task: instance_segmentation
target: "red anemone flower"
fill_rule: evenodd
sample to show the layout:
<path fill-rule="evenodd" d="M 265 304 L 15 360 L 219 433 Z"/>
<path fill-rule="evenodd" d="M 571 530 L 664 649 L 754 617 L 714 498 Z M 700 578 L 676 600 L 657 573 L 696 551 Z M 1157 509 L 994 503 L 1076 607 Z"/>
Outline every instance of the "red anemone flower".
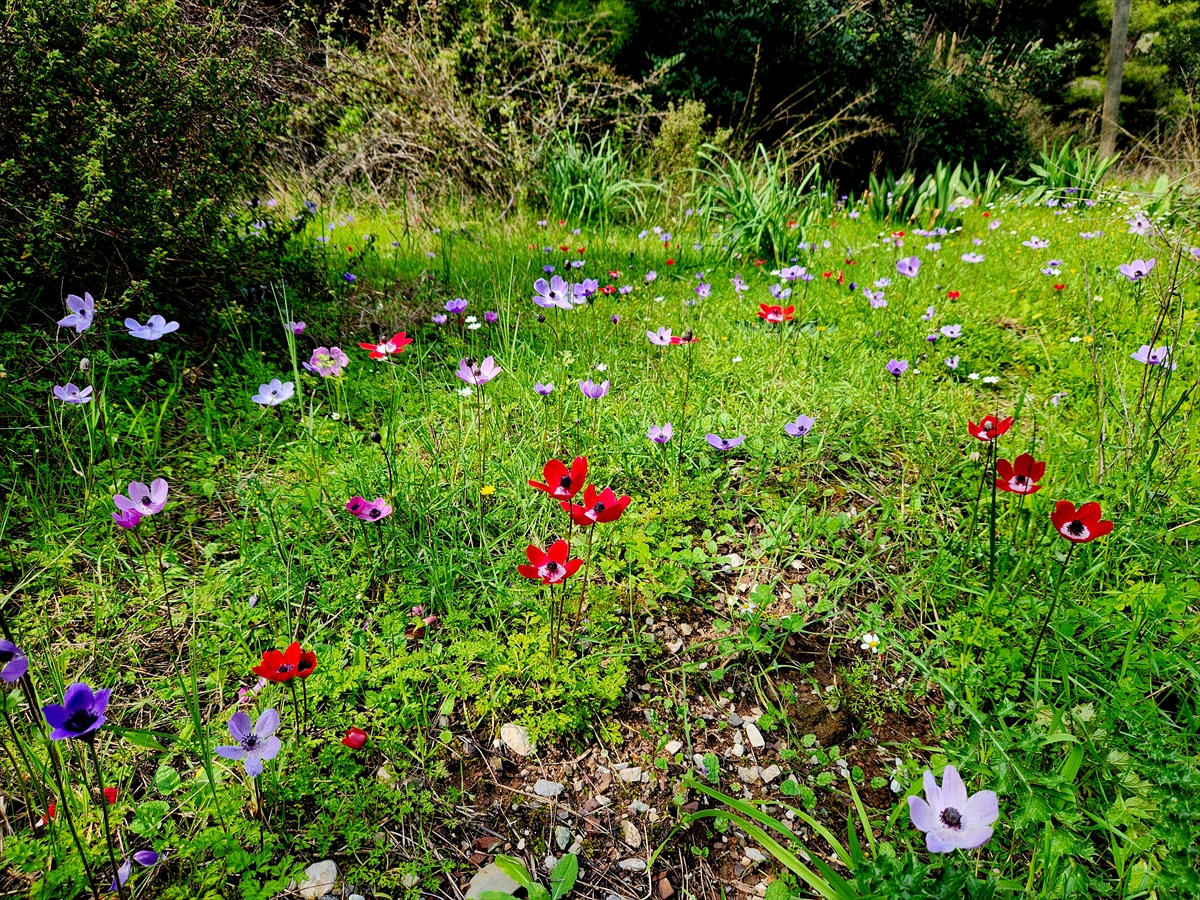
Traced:
<path fill-rule="evenodd" d="M 317 659 L 315 651 L 303 651 L 300 655 L 296 673 L 297 677 L 304 679 L 313 673 L 317 667 Z"/>
<path fill-rule="evenodd" d="M 837 276 L 837 281 L 839 285 L 844 284 L 844 272 L 841 270 L 839 270 Z"/>
<path fill-rule="evenodd" d="M 1046 463 L 1035 460 L 1029 453 L 1019 455 L 1012 463 L 1005 459 L 998 459 L 996 463 L 997 482 L 995 486 L 1002 491 L 1026 495 L 1037 492 L 1042 486 L 1036 483 L 1044 476 Z"/>
<path fill-rule="evenodd" d="M 570 500 L 583 487 L 587 472 L 587 457 L 580 456 L 574 459 L 569 469 L 557 459 L 553 459 L 546 463 L 543 469 L 544 483 L 528 480 L 529 485 L 548 494 L 556 500 Z"/>
<path fill-rule="evenodd" d="M 831 271 L 826 271 L 822 273 L 824 278 L 828 279 L 832 277 L 834 273 Z"/>
<path fill-rule="evenodd" d="M 563 252 L 568 252 L 570 248 L 569 247 L 568 245 L 560 245 L 559 249 Z"/>
<path fill-rule="evenodd" d="M 581 255 L 585 254 L 585 248 L 583 247 L 577 247 L 577 252 Z"/>
<path fill-rule="evenodd" d="M 366 732 L 359 728 L 355 727 L 350 727 L 340 741 L 346 746 L 353 750 L 359 750 L 364 746 L 368 738 Z"/>
<path fill-rule="evenodd" d="M 763 259 L 758 259 L 756 258 L 753 263 L 757 268 L 763 265 L 768 261 Z"/>
<path fill-rule="evenodd" d="M 907 232 L 902 230 L 900 231 L 896 231 L 891 233 L 891 237 L 896 238 L 903 238 Z"/>
<path fill-rule="evenodd" d="M 969 433 L 974 437 L 985 442 L 993 441 L 1007 432 L 1011 426 L 1013 421 L 1012 416 L 1001 420 L 991 414 L 984 417 L 978 425 L 969 421 L 968 426 Z"/>
<path fill-rule="evenodd" d="M 1053 525 L 1062 536 L 1074 543 L 1086 543 L 1110 533 L 1115 525 L 1112 521 L 1102 520 L 1102 511 L 1098 502 L 1088 502 L 1076 509 L 1073 503 L 1066 500 L 1058 502 L 1051 516 Z"/>
<path fill-rule="evenodd" d="M 293 642 L 283 651 L 276 649 L 267 650 L 263 654 L 262 661 L 258 666 L 252 667 L 252 672 L 270 681 L 280 683 L 289 681 L 296 676 L 302 651 L 299 642 Z"/>
<path fill-rule="evenodd" d="M 600 289 L 601 293 L 606 295 L 610 295 L 616 292 L 616 288 L 613 284 L 609 284 Z"/>
<path fill-rule="evenodd" d="M 574 524 L 581 526 L 589 526 L 594 524 L 611 522 L 619 519 L 630 503 L 630 497 L 626 495 L 618 499 L 614 491 L 607 487 L 599 493 L 590 483 L 585 489 L 583 506 L 573 505 L 565 501 L 561 504 L 564 510 L 570 513 Z"/>
<path fill-rule="evenodd" d="M 401 353 L 407 345 L 413 343 L 413 339 L 407 338 L 405 332 L 401 331 L 388 340 L 379 344 L 359 343 L 360 348 L 370 351 L 369 355 L 370 359 L 381 359 L 388 356 Z"/>
<path fill-rule="evenodd" d="M 608 277 L 615 279 L 620 278 L 621 274 L 620 270 L 612 270 L 608 272 Z"/>
<path fill-rule="evenodd" d="M 793 320 L 795 307 L 791 305 L 785 308 L 779 305 L 769 305 L 764 303 L 760 303 L 760 310 L 758 313 L 758 317 L 765 320 L 770 323 L 780 323 Z"/>
<path fill-rule="evenodd" d="M 690 330 L 690 329 L 682 335 L 677 335 L 671 336 L 670 341 L 671 345 L 688 344 L 697 342 L 701 339 L 697 336 L 694 336 Z"/>
<path fill-rule="evenodd" d="M 666 265 L 669 266 L 674 266 L 676 261 L 672 258 L 668 258 L 666 261 Z"/>
<path fill-rule="evenodd" d="M 518 571 L 522 576 L 532 579 L 540 579 L 542 584 L 554 584 L 562 581 L 576 573 L 583 563 L 581 559 L 568 559 L 570 549 L 566 540 L 559 539 L 545 551 L 532 544 L 527 547 L 526 554 L 530 565 L 518 565 Z"/>
<path fill-rule="evenodd" d="M 1064 284 L 1054 284 L 1053 286 L 1056 291 L 1061 291 L 1065 289 L 1066 285 Z"/>
<path fill-rule="evenodd" d="M 951 300 L 957 300 L 961 296 L 961 292 L 952 290 L 947 292 L 947 298 Z"/>
<path fill-rule="evenodd" d="M 56 801 L 51 800 L 48 804 L 45 814 L 39 817 L 35 824 L 35 828 L 41 828 L 46 826 L 49 822 L 54 820 L 56 816 Z"/>
<path fill-rule="evenodd" d="M 110 805 L 115 804 L 118 798 L 118 789 L 115 787 L 108 787 L 104 789 L 104 795 L 106 802 Z"/>

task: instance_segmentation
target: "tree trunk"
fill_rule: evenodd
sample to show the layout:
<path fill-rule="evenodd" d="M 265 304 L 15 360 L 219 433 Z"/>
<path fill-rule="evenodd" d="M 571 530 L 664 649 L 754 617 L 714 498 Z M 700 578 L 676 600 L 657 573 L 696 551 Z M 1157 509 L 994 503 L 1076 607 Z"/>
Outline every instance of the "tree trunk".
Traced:
<path fill-rule="evenodd" d="M 1116 137 L 1125 52 L 1131 6 L 1131 0 L 1114 0 L 1114 12 L 1109 51 L 1107 73 L 1103 105 L 1100 141 L 1100 157 L 1112 156 L 1115 151 Z"/>

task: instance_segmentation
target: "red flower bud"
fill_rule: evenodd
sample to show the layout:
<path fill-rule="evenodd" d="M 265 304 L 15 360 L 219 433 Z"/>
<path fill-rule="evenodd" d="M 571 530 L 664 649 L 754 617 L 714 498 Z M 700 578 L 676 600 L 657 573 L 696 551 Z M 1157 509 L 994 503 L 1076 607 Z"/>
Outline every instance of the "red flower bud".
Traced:
<path fill-rule="evenodd" d="M 341 742 L 346 746 L 354 750 L 360 750 L 366 743 L 368 736 L 364 731 L 356 727 L 351 727 L 347 731 Z"/>

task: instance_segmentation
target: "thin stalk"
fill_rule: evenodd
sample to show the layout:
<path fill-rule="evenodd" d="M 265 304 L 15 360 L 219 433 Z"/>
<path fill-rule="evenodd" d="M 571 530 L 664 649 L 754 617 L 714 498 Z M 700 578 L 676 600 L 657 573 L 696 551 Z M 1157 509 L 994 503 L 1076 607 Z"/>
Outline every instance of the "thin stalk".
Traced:
<path fill-rule="evenodd" d="M 1046 631 L 1052 619 L 1061 595 L 1061 585 L 1076 544 L 1071 542 L 1056 580 L 1053 599 L 1045 617 L 1043 618 L 1035 644 L 1031 655 L 1023 673 L 1021 691 L 1017 698 L 1019 702 L 1024 693 Z"/>
<path fill-rule="evenodd" d="M 100 900 L 93 873 L 78 834 L 63 783 L 61 771 L 62 762 L 60 756 L 56 753 L 56 749 L 53 744 L 50 752 L 51 758 L 51 764 L 67 824 L 83 866 L 90 890 L 94 900 Z"/>
<path fill-rule="evenodd" d="M 86 739 L 99 787 L 101 812 L 109 858 L 116 878 L 118 897 L 124 900 L 124 887 L 120 882 L 115 852 L 113 846 L 107 808 L 108 803 L 104 793 L 104 785 L 101 765 L 95 747 L 94 732 Z"/>
<path fill-rule="evenodd" d="M 590 566 L 592 554 L 592 547 L 596 526 L 592 525 L 588 532 L 588 538 L 585 558 L 584 573 L 579 603 L 574 619 L 568 646 L 573 643 L 582 619 L 584 605 L 586 600 L 588 584 L 590 575 Z"/>
<path fill-rule="evenodd" d="M 993 439 L 990 450 L 991 496 L 991 502 L 989 528 L 989 569 L 988 588 L 993 589 L 995 582 L 996 544 L 997 481 L 996 465 L 997 455 L 997 444 Z"/>

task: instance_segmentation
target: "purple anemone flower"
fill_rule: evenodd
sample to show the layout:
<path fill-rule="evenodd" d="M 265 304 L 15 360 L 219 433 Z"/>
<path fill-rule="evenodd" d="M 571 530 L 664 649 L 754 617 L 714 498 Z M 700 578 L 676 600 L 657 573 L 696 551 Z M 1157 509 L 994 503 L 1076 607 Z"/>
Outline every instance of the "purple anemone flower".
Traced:
<path fill-rule="evenodd" d="M 657 346 L 670 346 L 672 334 L 671 329 L 661 326 L 654 332 L 648 330 L 646 334 L 650 342 Z"/>
<path fill-rule="evenodd" d="M 470 358 L 465 358 L 460 361 L 456 374 L 460 379 L 469 384 L 479 386 L 488 383 L 504 371 L 495 362 L 491 355 L 483 359 L 482 363 L 476 363 Z"/>
<path fill-rule="evenodd" d="M 1033 234 L 1030 239 L 1022 242 L 1023 245 L 1032 249 L 1046 249 L 1049 245 L 1049 240 L 1040 238 Z"/>
<path fill-rule="evenodd" d="M 669 422 L 665 422 L 661 427 L 657 425 L 652 425 L 647 432 L 647 437 L 655 443 L 664 444 L 671 440 L 673 436 L 673 425 Z"/>
<path fill-rule="evenodd" d="M 491 324 L 495 324 L 498 320 L 498 313 L 494 311 L 485 311 L 484 315 L 484 319 L 486 323 Z"/>
<path fill-rule="evenodd" d="M 588 298 L 598 290 L 599 284 L 597 279 L 584 279 L 583 281 L 574 285 L 573 292 L 574 295 L 573 300 L 574 305 L 581 305 L 587 302 Z"/>
<path fill-rule="evenodd" d="M 539 382 L 535 382 L 534 391 L 542 396 L 547 396 L 553 392 L 554 388 L 553 383 L 549 383 L 543 384 Z"/>
<path fill-rule="evenodd" d="M 1129 227 L 1128 233 L 1144 236 L 1147 230 L 1151 228 L 1152 224 L 1148 218 L 1140 212 L 1135 214 L 1133 218 L 1126 220 Z"/>
<path fill-rule="evenodd" d="M 785 288 L 780 284 L 770 285 L 769 291 L 774 298 L 781 301 L 790 298 L 792 292 L 792 288 Z"/>
<path fill-rule="evenodd" d="M 148 487 L 143 482 L 129 482 L 127 495 L 114 495 L 113 500 L 118 509 L 122 511 L 133 510 L 143 517 L 153 515 L 161 511 L 165 506 L 168 493 L 168 484 L 165 479 L 157 478 Z"/>
<path fill-rule="evenodd" d="M 741 274 L 737 273 L 731 280 L 732 285 L 735 291 L 739 294 L 749 289 L 749 285 L 744 281 Z"/>
<path fill-rule="evenodd" d="M 794 437 L 803 437 L 809 433 L 815 424 L 814 418 L 806 415 L 801 414 L 793 421 L 785 424 L 784 429 L 787 434 Z"/>
<path fill-rule="evenodd" d="M 51 740 L 76 739 L 91 740 L 90 735 L 104 725 L 106 720 L 105 713 L 112 689 L 104 689 L 94 692 L 90 686 L 83 682 L 75 682 L 68 686 L 64 694 L 63 704 L 50 704 L 42 707 L 43 716 L 52 729 L 50 736 Z"/>
<path fill-rule="evenodd" d="M 160 855 L 152 850 L 140 850 L 133 853 L 131 857 L 126 858 L 119 868 L 116 876 L 110 885 L 109 891 L 114 892 L 118 891 L 119 886 L 124 886 L 132 874 L 134 861 L 143 867 L 151 867 L 160 861 Z"/>
<path fill-rule="evenodd" d="M 961 337 L 962 331 L 962 324 L 952 324 L 943 326 L 939 329 L 940 333 L 947 338 L 954 339 Z"/>
<path fill-rule="evenodd" d="M 318 347 L 313 351 L 310 361 L 302 363 L 305 369 L 324 378 L 340 375 L 349 362 L 349 358 L 339 347 Z"/>
<path fill-rule="evenodd" d="M 610 315 L 610 322 L 614 325 L 619 324 L 620 320 L 620 316 L 616 314 Z"/>
<path fill-rule="evenodd" d="M 378 498 L 374 501 L 368 501 L 358 495 L 346 502 L 346 509 L 362 521 L 379 521 L 393 513 L 393 507 L 383 498 Z"/>
<path fill-rule="evenodd" d="M 1153 348 L 1149 345 L 1142 345 L 1137 352 L 1131 354 L 1131 358 L 1147 366 L 1160 366 L 1174 370 L 1178 366 L 1170 361 L 1170 346 L 1162 346 Z"/>
<path fill-rule="evenodd" d="M 434 324 L 439 325 L 444 325 L 448 320 L 447 314 L 442 313 L 432 315 L 432 320 Z"/>
<path fill-rule="evenodd" d="M 960 360 L 960 356 L 957 355 L 944 359 L 944 363 L 950 370 L 957 370 Z"/>
<path fill-rule="evenodd" d="M 7 683 L 15 683 L 24 675 L 28 668 L 28 659 L 18 646 L 12 642 L 4 639 L 0 639 L 0 679 Z"/>
<path fill-rule="evenodd" d="M 656 270 L 648 270 L 644 277 L 644 281 L 648 284 L 654 282 L 658 276 Z"/>
<path fill-rule="evenodd" d="M 879 289 L 888 288 L 891 284 L 891 278 L 886 276 L 878 279 L 874 282 L 874 287 Z"/>
<path fill-rule="evenodd" d="M 997 794 L 989 790 L 981 791 L 969 797 L 965 786 L 954 765 L 947 765 L 940 788 L 931 771 L 927 769 L 923 775 L 925 799 L 915 795 L 908 798 L 911 821 L 916 828 L 926 834 L 926 847 L 932 853 L 949 853 L 956 849 L 973 849 L 981 846 L 992 837 L 992 824 L 999 818 Z"/>
<path fill-rule="evenodd" d="M 82 389 L 72 383 L 62 386 L 54 385 L 53 392 L 56 398 L 65 403 L 81 405 L 91 402 L 93 390 L 92 386 L 85 386 Z"/>
<path fill-rule="evenodd" d="M 143 326 L 132 318 L 126 318 L 124 324 L 130 336 L 146 340 L 155 341 L 179 329 L 179 324 L 176 320 L 168 323 L 161 315 L 152 315 Z"/>
<path fill-rule="evenodd" d="M 77 333 L 82 333 L 92 326 L 94 319 L 94 298 L 86 291 L 82 298 L 73 294 L 67 296 L 66 304 L 71 313 L 56 323 L 61 327 L 74 327 Z"/>
<path fill-rule="evenodd" d="M 462 298 L 456 298 L 445 303 L 444 307 L 447 312 L 451 314 L 460 314 L 464 312 L 468 305 L 468 301 Z"/>
<path fill-rule="evenodd" d="M 896 268 L 899 274 L 912 278 L 918 274 L 922 263 L 918 257 L 913 256 L 899 259 L 896 263 Z"/>
<path fill-rule="evenodd" d="M 560 276 L 554 275 L 548 284 L 545 279 L 539 278 L 534 285 L 536 295 L 533 299 L 534 303 L 543 308 L 554 308 L 571 309 L 571 285 Z"/>
<path fill-rule="evenodd" d="M 1141 280 L 1147 276 L 1153 269 L 1155 265 L 1155 258 L 1148 259 L 1150 260 L 1135 259 L 1131 263 L 1121 264 L 1119 268 L 1120 273 L 1126 277 L 1130 282 L 1136 282 Z"/>
<path fill-rule="evenodd" d="M 794 265 L 783 269 L 779 273 L 780 280 L 791 282 L 800 278 L 806 271 L 805 267 Z"/>
<path fill-rule="evenodd" d="M 907 360 L 901 360 L 891 359 L 886 365 L 887 371 L 897 379 L 909 368 L 909 364 Z"/>
<path fill-rule="evenodd" d="M 722 438 L 718 435 L 714 433 L 710 433 L 705 436 L 706 441 L 717 450 L 726 451 L 736 448 L 743 443 L 746 437 L 744 434 L 731 438 Z"/>
<path fill-rule="evenodd" d="M 931 321 L 935 317 L 936 313 L 936 309 L 933 305 L 927 308 L 927 312 L 920 317 L 924 321 Z"/>
<path fill-rule="evenodd" d="M 601 399 L 609 393 L 610 387 L 610 383 L 608 379 L 599 384 L 596 383 L 590 379 L 579 382 L 580 389 L 584 396 L 590 399 L 596 400 Z"/>
<path fill-rule="evenodd" d="M 216 747 L 217 754 L 225 759 L 242 761 L 246 774 L 252 778 L 258 777 L 263 772 L 263 763 L 272 759 L 281 751 L 281 741 L 274 735 L 280 724 L 279 714 L 273 707 L 263 711 L 256 723 L 252 723 L 250 716 L 244 712 L 237 712 L 231 718 L 228 724 L 229 731 L 236 744 Z"/>
<path fill-rule="evenodd" d="M 879 291 L 872 292 L 869 288 L 864 288 L 863 294 L 868 298 L 871 307 L 877 309 L 884 308 L 888 305 L 883 292 Z"/>
<path fill-rule="evenodd" d="M 354 273 L 347 272 L 343 274 L 343 278 L 346 282 L 351 284 L 357 282 L 357 277 Z"/>
<path fill-rule="evenodd" d="M 260 384 L 257 394 L 251 396 L 252 401 L 262 406 L 277 406 L 294 396 L 294 382 L 282 382 L 276 378 L 265 384 Z"/>
<path fill-rule="evenodd" d="M 985 258 L 985 254 L 970 252 L 964 254 L 960 257 L 962 261 L 973 264 L 982 262 Z"/>
<path fill-rule="evenodd" d="M 120 527 L 124 529 L 129 530 L 136 528 L 140 523 L 142 516 L 136 509 L 128 509 L 111 513 L 115 523 Z"/>
<path fill-rule="evenodd" d="M 301 335 L 306 329 L 306 323 L 303 321 L 289 321 L 285 326 L 295 335 Z"/>

